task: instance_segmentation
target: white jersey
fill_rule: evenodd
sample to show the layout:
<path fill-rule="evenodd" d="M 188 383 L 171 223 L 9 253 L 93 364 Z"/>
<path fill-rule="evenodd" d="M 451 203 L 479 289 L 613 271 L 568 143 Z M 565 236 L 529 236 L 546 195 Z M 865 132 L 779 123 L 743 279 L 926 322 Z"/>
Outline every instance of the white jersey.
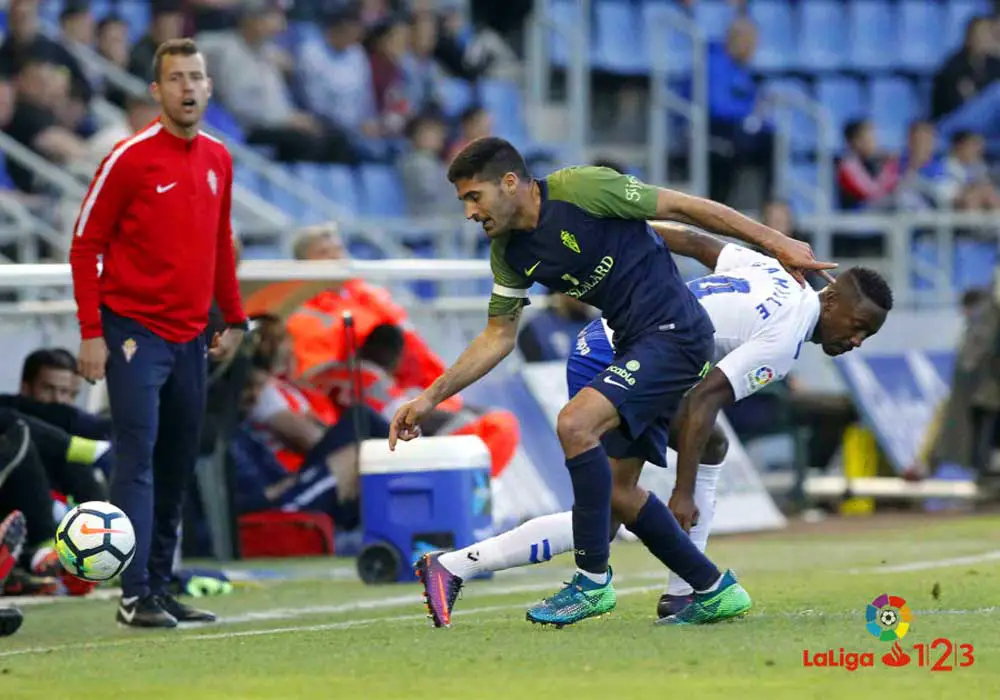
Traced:
<path fill-rule="evenodd" d="M 769 383 L 785 377 L 798 357 L 803 343 L 812 336 L 819 318 L 820 303 L 818 294 L 810 288 L 803 288 L 775 259 L 735 244 L 727 244 L 720 253 L 714 273 L 693 281 L 688 285 L 710 317 L 715 329 L 715 365 L 728 377 L 737 402 Z M 605 321 L 604 326 L 610 343 L 611 332 Z"/>

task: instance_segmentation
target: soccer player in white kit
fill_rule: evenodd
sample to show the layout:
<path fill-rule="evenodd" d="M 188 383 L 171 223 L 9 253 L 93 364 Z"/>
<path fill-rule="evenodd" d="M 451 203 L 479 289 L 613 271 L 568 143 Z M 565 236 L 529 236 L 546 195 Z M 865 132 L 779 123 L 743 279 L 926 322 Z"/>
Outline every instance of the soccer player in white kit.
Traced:
<path fill-rule="evenodd" d="M 873 270 L 859 267 L 848 269 L 820 293 L 801 285 L 776 260 L 736 244 L 725 244 L 714 237 L 674 224 L 655 223 L 653 227 L 675 254 L 697 259 L 714 273 L 690 282 L 688 287 L 708 313 L 715 328 L 716 365 L 686 396 L 669 430 L 651 431 L 633 443 L 625 458 L 612 461 L 614 484 L 612 504 L 615 517 L 645 500 L 645 491 L 637 485 L 644 463 L 665 467 L 667 447 L 677 450 L 677 473 L 697 473 L 696 483 L 677 483 L 669 506 L 701 551 L 706 547 L 715 507 L 715 492 L 725 448 L 715 432 L 713 448 L 708 450 L 719 410 L 786 376 L 799 356 L 804 342 L 820 343 L 827 355 L 835 356 L 860 346 L 864 340 L 878 332 L 892 306 L 892 293 L 883 277 Z M 512 530 L 466 548 L 440 555 L 439 563 L 461 579 L 547 560 L 573 548 L 571 513 L 565 512 L 536 518 Z M 570 397 L 605 369 L 613 359 L 613 338 L 604 320 L 599 318 L 582 331 L 566 368 Z M 699 623 L 699 608 L 689 586 L 674 574 L 657 610 L 664 623 Z"/>

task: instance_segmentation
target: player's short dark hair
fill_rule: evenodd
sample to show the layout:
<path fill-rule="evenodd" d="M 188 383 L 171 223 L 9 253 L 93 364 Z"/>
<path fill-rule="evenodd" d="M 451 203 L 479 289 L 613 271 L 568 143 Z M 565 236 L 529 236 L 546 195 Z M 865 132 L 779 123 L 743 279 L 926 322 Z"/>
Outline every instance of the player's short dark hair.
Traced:
<path fill-rule="evenodd" d="M 960 302 L 961 307 L 966 310 L 970 310 L 985 301 L 989 296 L 987 290 L 981 287 L 975 287 L 967 290 L 963 293 Z"/>
<path fill-rule="evenodd" d="M 974 131 L 966 129 L 962 129 L 955 132 L 951 137 L 950 142 L 952 147 L 958 147 L 970 140 L 981 138 L 980 134 Z"/>
<path fill-rule="evenodd" d="M 35 382 L 43 370 L 48 369 L 68 370 L 75 373 L 77 369 L 77 360 L 70 352 L 60 349 L 46 349 L 34 350 L 26 357 L 22 366 L 21 382 L 29 384 Z"/>
<path fill-rule="evenodd" d="M 198 54 L 200 51 L 195 41 L 189 38 L 179 38 L 165 41 L 159 45 L 155 53 L 153 61 L 153 71 L 154 81 L 159 82 L 163 60 L 165 56 L 190 56 Z"/>
<path fill-rule="evenodd" d="M 112 13 L 107 15 L 98 22 L 96 32 L 98 36 L 101 34 L 110 26 L 118 24 L 127 25 L 126 21 L 120 14 Z"/>
<path fill-rule="evenodd" d="M 405 347 L 405 337 L 403 331 L 397 324 L 382 324 L 373 328 L 363 345 L 358 352 L 360 358 L 374 363 L 383 368 L 389 368 L 399 361 Z"/>
<path fill-rule="evenodd" d="M 854 281 L 860 293 L 881 309 L 888 312 L 893 308 L 893 293 L 887 281 L 882 274 L 870 268 L 859 266 L 848 269 L 843 276 L 848 276 Z"/>
<path fill-rule="evenodd" d="M 485 137 L 472 142 L 457 155 L 448 170 L 448 180 L 453 184 L 460 180 L 475 179 L 497 182 L 508 172 L 512 172 L 524 179 L 528 178 L 528 171 L 523 157 L 511 143 L 499 137 Z"/>
<path fill-rule="evenodd" d="M 870 123 L 867 119 L 857 119 L 849 121 L 845 126 L 844 131 L 844 140 L 849 144 L 855 140 Z"/>

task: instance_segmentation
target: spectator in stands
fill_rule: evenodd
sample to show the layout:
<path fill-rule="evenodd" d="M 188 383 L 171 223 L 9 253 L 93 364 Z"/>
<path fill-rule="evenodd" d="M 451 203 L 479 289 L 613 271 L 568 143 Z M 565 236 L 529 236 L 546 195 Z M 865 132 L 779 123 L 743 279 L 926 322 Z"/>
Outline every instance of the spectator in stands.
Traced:
<path fill-rule="evenodd" d="M 432 108 L 439 109 L 443 101 L 441 95 L 444 76 L 442 69 L 434 57 L 435 49 L 438 43 L 438 19 L 431 11 L 415 12 L 410 23 L 410 49 L 404 60 L 404 70 L 409 93 L 408 99 L 414 111 L 421 112 Z"/>
<path fill-rule="evenodd" d="M 97 51 L 99 55 L 124 72 L 128 72 L 130 59 L 129 32 L 128 24 L 118 15 L 112 14 L 106 16 L 99 22 L 97 30 Z M 107 100 L 119 107 L 126 108 L 127 94 L 109 83 L 104 82 L 102 86 L 104 95 Z"/>
<path fill-rule="evenodd" d="M 420 217 L 461 215 L 461 206 L 452 193 L 441 185 L 447 181 L 447 167 L 442 158 L 446 136 L 446 125 L 436 113 L 425 113 L 413 118 L 407 128 L 407 136 L 410 142 L 410 149 L 402 158 L 399 164 L 409 215 Z"/>
<path fill-rule="evenodd" d="M 981 135 L 968 131 L 959 131 L 952 136 L 951 149 L 946 160 L 945 171 L 944 198 L 948 205 L 959 210 L 993 211 L 1000 208 L 1000 198 L 989 174 L 989 169 L 984 159 L 985 142 Z"/>
<path fill-rule="evenodd" d="M 305 42 L 299 49 L 296 79 L 306 107 L 323 121 L 327 128 L 346 134 L 356 145 L 359 156 L 372 156 L 379 150 L 373 140 L 381 137 L 382 131 L 378 121 L 371 75 L 371 66 L 361 42 L 363 31 L 358 7 L 352 3 L 339 10 L 328 13 L 324 16 L 324 42 Z"/>
<path fill-rule="evenodd" d="M 943 65 L 934 77 L 932 90 L 931 117 L 936 120 L 952 112 L 974 97 L 986 87 L 1000 76 L 1000 59 L 991 55 L 993 44 L 992 26 L 989 19 L 985 17 L 975 17 L 968 22 L 963 47 L 954 53 Z"/>
<path fill-rule="evenodd" d="M 239 27 L 219 38 L 213 53 L 219 65 L 214 69 L 216 94 L 221 104 L 231 112 L 246 131 L 248 143 L 274 146 L 278 160 L 287 162 L 300 161 L 346 162 L 352 160 L 352 150 L 345 137 L 328 129 L 314 115 L 298 110 L 294 105 L 272 42 L 285 28 L 285 16 L 279 5 L 272 0 L 248 0 L 241 6 Z"/>
<path fill-rule="evenodd" d="M 708 64 L 708 105 L 711 135 L 710 150 L 710 197 L 718 201 L 729 202 L 735 195 L 733 189 L 740 171 L 751 168 L 763 177 L 762 192 L 770 192 L 773 175 L 773 129 L 763 118 L 765 105 L 759 95 L 750 66 L 757 47 L 757 30 L 751 21 L 742 18 L 734 21 L 730 27 L 724 45 L 716 44 L 710 48 Z"/>
<path fill-rule="evenodd" d="M 126 99 L 126 119 L 122 122 L 111 122 L 86 141 L 86 154 L 70 166 L 73 172 L 87 179 L 91 179 L 100 164 L 118 142 L 131 136 L 152 122 L 158 115 L 158 107 L 152 98 L 131 96 Z"/>
<path fill-rule="evenodd" d="M 0 49 L 0 71 L 9 74 L 19 74 L 28 63 L 34 61 L 44 61 L 67 69 L 72 77 L 72 82 L 80 92 L 85 102 L 89 101 L 90 96 L 88 80 L 79 62 L 65 47 L 44 35 L 39 29 L 38 0 L 11 0 L 7 15 L 7 25 L 8 33 Z"/>
<path fill-rule="evenodd" d="M 129 71 L 149 83 L 154 81 L 153 68 L 154 58 L 157 47 L 163 42 L 182 37 L 184 27 L 183 0 L 151 0 L 152 19 L 148 31 L 135 45 L 132 49 L 129 62 Z"/>
<path fill-rule="evenodd" d="M 404 66 L 410 41 L 410 27 L 401 17 L 391 16 L 372 27 L 365 39 L 365 47 L 369 56 L 376 110 L 382 130 L 386 135 L 395 136 L 401 135 L 415 106 L 408 100 L 410 91 Z"/>
<path fill-rule="evenodd" d="M 580 333 L 595 316 L 595 310 L 588 305 L 574 298 L 550 290 L 547 296 L 548 304 L 545 309 L 532 315 L 522 328 L 517 339 L 517 345 L 525 362 L 543 362 L 565 360 L 569 357 L 574 343 L 584 342 Z"/>
<path fill-rule="evenodd" d="M 189 20 L 187 24 L 188 35 L 193 35 L 203 32 L 210 32 L 230 30 L 238 23 L 239 19 L 242 0 L 188 0 L 185 6 L 189 12 Z M 287 11 L 290 2 L 275 0 L 274 5 L 283 11 Z"/>
<path fill-rule="evenodd" d="M 449 150 L 447 159 L 449 163 L 470 143 L 475 140 L 493 135 L 492 115 L 483 106 L 473 105 L 464 110 L 459 119 L 459 133 L 458 137 Z"/>
<path fill-rule="evenodd" d="M 944 163 L 936 153 L 936 133 L 932 123 L 925 121 L 916 121 L 911 124 L 908 131 L 907 147 L 900 160 L 900 181 L 897 191 L 897 202 L 902 209 L 919 210 L 932 209 L 942 205 L 948 206 L 944 185 L 946 175 Z"/>
<path fill-rule="evenodd" d="M 59 65 L 43 57 L 32 57 L 23 63 L 17 78 L 17 99 L 13 116 L 6 129 L 13 138 L 48 159 L 59 164 L 67 164 L 81 158 L 87 149 L 82 139 L 61 124 L 57 115 L 68 99 L 69 76 Z M 18 188 L 26 192 L 34 192 L 36 187 L 33 173 L 12 161 L 8 161 L 8 172 Z"/>
<path fill-rule="evenodd" d="M 788 236 L 803 239 L 796 230 L 794 216 L 791 207 L 787 201 L 780 199 L 769 199 L 764 205 L 762 209 L 761 220 L 764 225 L 772 228 Z"/>
<path fill-rule="evenodd" d="M 874 126 L 867 119 L 848 122 L 844 131 L 844 139 L 847 145 L 847 151 L 838 165 L 837 174 L 841 208 L 851 210 L 868 208 L 887 209 L 894 206 L 894 194 L 899 182 L 899 161 L 881 153 L 876 138 Z"/>

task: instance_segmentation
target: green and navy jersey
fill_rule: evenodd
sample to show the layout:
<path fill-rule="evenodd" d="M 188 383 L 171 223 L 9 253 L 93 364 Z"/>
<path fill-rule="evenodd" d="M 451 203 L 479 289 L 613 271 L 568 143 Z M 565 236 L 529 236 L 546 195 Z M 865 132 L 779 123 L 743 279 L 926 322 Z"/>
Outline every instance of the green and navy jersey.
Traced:
<path fill-rule="evenodd" d="M 646 223 L 656 215 L 657 188 L 607 168 L 584 166 L 559 170 L 538 182 L 541 192 L 541 209 L 537 228 L 531 231 L 513 231 L 491 241 L 491 257 L 494 285 L 489 307 L 490 316 L 512 314 L 528 301 L 528 289 L 536 282 L 601 309 L 620 346 L 649 331 L 664 330 L 700 335 L 713 333 L 708 317 L 684 283 L 665 243 Z"/>

